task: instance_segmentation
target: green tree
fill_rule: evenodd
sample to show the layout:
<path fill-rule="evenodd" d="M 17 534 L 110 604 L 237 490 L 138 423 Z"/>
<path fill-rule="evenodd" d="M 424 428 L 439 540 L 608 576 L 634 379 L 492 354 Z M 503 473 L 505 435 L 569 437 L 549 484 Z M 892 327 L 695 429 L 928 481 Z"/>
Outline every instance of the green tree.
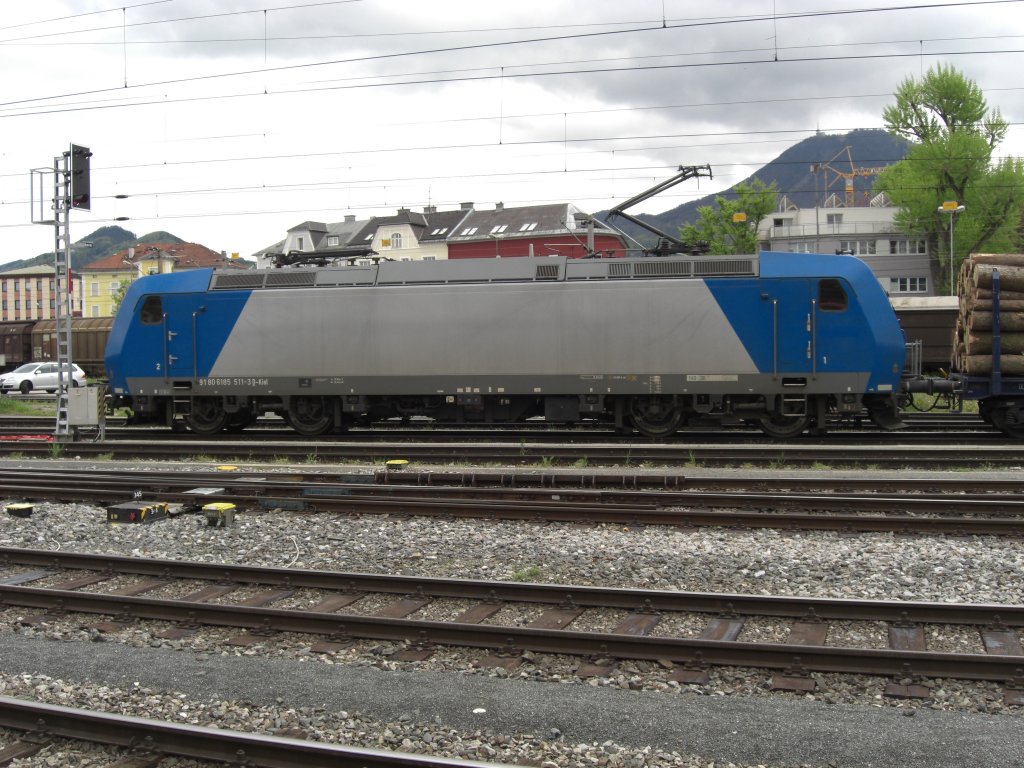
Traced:
<path fill-rule="evenodd" d="M 112 307 L 111 314 L 115 316 L 123 300 L 126 292 L 132 281 L 127 279 L 121 280 L 116 291 L 112 297 Z"/>
<path fill-rule="evenodd" d="M 758 247 L 757 229 L 760 221 L 777 208 L 777 184 L 773 181 L 769 187 L 756 178 L 751 184 L 739 183 L 733 189 L 734 197 L 715 196 L 715 206 L 701 206 L 698 210 L 698 220 L 693 224 L 686 224 L 680 228 L 680 239 L 687 244 L 703 241 L 709 244 L 711 254 L 757 253 Z"/>
<path fill-rule="evenodd" d="M 919 80 L 907 78 L 894 94 L 896 104 L 886 107 L 882 115 L 889 132 L 912 142 L 906 157 L 879 175 L 875 190 L 884 191 L 899 210 L 894 223 L 904 232 L 925 234 L 932 253 L 932 278 L 935 285 L 949 288 L 950 260 L 950 231 L 954 237 L 953 269 L 957 269 L 967 254 L 987 248 L 1009 247 L 1024 204 L 1024 162 L 1008 157 L 993 162 L 994 151 L 1006 136 L 1008 125 L 997 108 L 990 109 L 980 88 L 951 66 L 937 65 Z M 955 201 L 966 208 L 955 216 L 938 210 L 944 201 Z"/>

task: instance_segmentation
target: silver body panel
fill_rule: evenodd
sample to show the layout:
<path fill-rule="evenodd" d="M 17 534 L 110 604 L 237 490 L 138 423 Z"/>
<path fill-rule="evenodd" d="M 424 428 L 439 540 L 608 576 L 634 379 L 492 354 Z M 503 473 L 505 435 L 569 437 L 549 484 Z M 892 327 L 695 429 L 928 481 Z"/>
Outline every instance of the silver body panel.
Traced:
<path fill-rule="evenodd" d="M 296 377 L 414 377 L 435 384 L 424 391 L 446 389 L 465 377 L 503 378 L 520 393 L 534 391 L 538 377 L 622 376 L 753 375 L 757 368 L 703 280 L 651 281 L 642 284 L 606 282 L 531 284 L 430 285 L 305 289 L 299 297 L 289 290 L 253 292 L 209 375 L 213 379 L 257 376 L 268 379 Z"/>

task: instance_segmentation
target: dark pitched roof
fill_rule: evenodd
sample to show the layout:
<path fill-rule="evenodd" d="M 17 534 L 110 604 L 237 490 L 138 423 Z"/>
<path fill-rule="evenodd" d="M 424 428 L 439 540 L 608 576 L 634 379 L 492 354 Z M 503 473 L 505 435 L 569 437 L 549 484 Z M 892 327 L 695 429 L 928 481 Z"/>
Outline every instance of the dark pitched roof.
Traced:
<path fill-rule="evenodd" d="M 534 237 L 539 234 L 564 234 L 569 231 L 578 231 L 575 214 L 579 212 L 574 206 L 565 203 L 507 208 L 500 205 L 492 210 L 472 210 L 464 221 L 460 223 L 456 232 L 449 236 L 449 240 L 464 241 L 485 239 L 493 234 L 506 238 L 519 236 L 524 237 Z"/>
<path fill-rule="evenodd" d="M 310 221 L 306 221 L 288 229 L 287 231 L 290 232 L 302 230 L 312 232 L 327 232 L 327 227 L 323 222 Z"/>
<path fill-rule="evenodd" d="M 444 241 L 454 233 L 462 221 L 472 212 L 468 209 L 459 209 L 455 210 L 435 212 L 424 215 L 427 222 L 427 227 L 419 238 L 420 242 L 431 242 Z"/>

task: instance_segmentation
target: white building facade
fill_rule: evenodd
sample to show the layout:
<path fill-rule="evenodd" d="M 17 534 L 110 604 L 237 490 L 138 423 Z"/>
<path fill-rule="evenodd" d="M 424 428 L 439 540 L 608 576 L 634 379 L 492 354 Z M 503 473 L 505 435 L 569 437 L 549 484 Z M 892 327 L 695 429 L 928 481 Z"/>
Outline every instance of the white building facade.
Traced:
<path fill-rule="evenodd" d="M 932 283 L 928 242 L 924 236 L 909 236 L 897 230 L 893 223 L 897 208 L 886 206 L 844 207 L 803 209 L 790 206 L 784 210 L 770 214 L 760 223 L 758 235 L 764 249 L 786 252 L 823 253 L 849 253 L 860 257 L 872 270 L 885 290 L 892 296 L 935 296 L 935 287 Z"/>

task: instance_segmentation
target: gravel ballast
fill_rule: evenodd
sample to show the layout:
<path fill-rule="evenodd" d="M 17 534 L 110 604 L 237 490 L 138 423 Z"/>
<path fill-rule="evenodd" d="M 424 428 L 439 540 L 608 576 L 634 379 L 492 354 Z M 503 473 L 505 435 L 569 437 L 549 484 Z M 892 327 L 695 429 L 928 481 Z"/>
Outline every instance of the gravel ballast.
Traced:
<path fill-rule="evenodd" d="M 442 648 L 425 662 L 397 662 L 387 658 L 398 646 L 366 640 L 332 655 L 310 654 L 311 637 L 282 635 L 248 648 L 225 645 L 233 630 L 206 629 L 181 641 L 159 640 L 157 624 L 141 624 L 107 637 L 83 627 L 91 618 L 74 616 L 31 627 L 16 624 L 25 611 L 11 608 L 0 613 L 0 694 L 106 709 L 112 701 L 134 703 L 143 688 L 156 712 L 182 701 L 199 723 L 271 732 L 277 727 L 305 727 L 314 739 L 340 739 L 354 745 L 432 752 L 499 762 L 554 766 L 953 765 L 952 757 L 982 754 L 970 733 L 999 733 L 1004 753 L 970 762 L 998 766 L 1003 758 L 1024 761 L 1019 708 L 1003 704 L 999 685 L 947 680 L 923 680 L 932 693 L 926 701 L 884 698 L 885 679 L 815 674 L 819 689 L 807 696 L 770 691 L 770 672 L 714 667 L 709 687 L 668 683 L 665 668 L 654 662 L 620 662 L 608 676 L 581 680 L 572 673 L 579 659 L 530 653 L 513 672 L 474 666 L 479 650 Z M 39 503 L 30 519 L 0 515 L 0 545 L 145 557 L 345 571 L 676 590 L 828 597 L 1021 604 L 1024 594 L 1024 551 L 1019 540 L 993 537 L 941 537 L 646 527 L 569 525 L 295 514 L 279 510 L 239 515 L 231 528 L 211 528 L 201 516 L 187 515 L 146 525 L 107 525 L 105 511 L 90 505 Z M 833 623 L 827 643 L 886 647 L 885 629 L 873 623 Z M 979 634 L 968 627 L 929 631 L 928 646 L 935 651 L 980 652 Z M 101 684 L 92 683 L 101 672 L 83 659 L 98 650 L 127 654 L 119 662 L 131 670 L 168 668 L 143 681 L 108 670 Z M 706 616 L 666 615 L 653 634 L 693 637 L 705 626 Z M 784 621 L 748 621 L 739 640 L 774 642 L 784 639 Z M 230 680 L 213 667 L 243 663 L 250 686 L 240 690 L 212 685 Z M 438 704 L 451 694 L 452 711 L 437 712 L 409 697 L 414 687 L 436 692 L 448 686 L 455 692 L 426 694 Z M 305 688 L 271 687 L 262 670 L 272 663 L 290 670 L 280 680 L 303 678 Z M 570 628 L 607 629 L 622 615 L 591 611 Z M 459 601 L 437 601 L 416 616 L 443 619 L 459 612 Z M 534 614 L 527 606 L 503 609 L 490 623 L 525 623 Z M 501 717 L 512 698 L 535 708 L 539 717 Z M 373 704 L 384 679 L 404 693 L 388 704 Z M 495 704 L 465 709 L 468 685 L 486 686 L 473 694 Z M 368 614 L 380 607 L 371 596 L 345 610 Z M 884 762 L 881 750 L 913 745 L 897 762 Z M 302 607 L 316 596 L 299 592 L 280 607 Z M 338 684 L 314 702 L 318 679 Z M 361 678 L 368 691 L 346 699 L 337 690 L 352 692 Z M 61 660 L 83 657 L 64 668 L 51 657 L 56 646 Z M 630 717 L 651 707 L 642 726 Z M 184 679 L 182 669 L 193 669 L 199 677 Z M 962 729 L 953 747 L 948 736 Z M 314 718 L 313 726 L 293 725 Z"/>

